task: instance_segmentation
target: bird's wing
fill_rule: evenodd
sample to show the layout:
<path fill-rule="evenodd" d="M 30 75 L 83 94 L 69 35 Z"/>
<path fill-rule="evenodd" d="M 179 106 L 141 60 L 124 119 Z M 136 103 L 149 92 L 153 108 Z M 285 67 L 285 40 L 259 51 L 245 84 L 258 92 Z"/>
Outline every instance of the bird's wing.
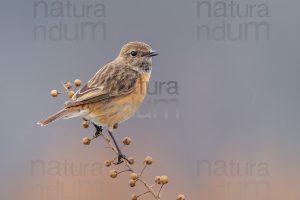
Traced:
<path fill-rule="evenodd" d="M 135 84 L 139 77 L 138 71 L 133 70 L 126 66 L 118 64 L 108 64 L 102 68 L 73 96 L 71 100 L 65 103 L 65 107 L 71 107 L 99 101 L 109 99 L 109 98 L 124 95 L 131 93 L 134 89 Z"/>

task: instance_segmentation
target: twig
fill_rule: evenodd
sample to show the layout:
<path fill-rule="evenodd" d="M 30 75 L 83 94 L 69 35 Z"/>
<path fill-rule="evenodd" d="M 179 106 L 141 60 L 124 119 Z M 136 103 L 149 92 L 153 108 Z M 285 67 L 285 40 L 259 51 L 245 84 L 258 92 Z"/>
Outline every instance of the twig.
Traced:
<path fill-rule="evenodd" d="M 142 196 L 150 192 L 151 191 L 147 191 L 137 196 L 138 197 Z"/>
<path fill-rule="evenodd" d="M 147 166 L 148 165 L 144 165 L 143 169 L 141 170 L 140 177 L 142 177 L 143 173 L 145 170 Z"/>
<path fill-rule="evenodd" d="M 157 195 L 160 196 L 160 194 L 164 186 L 164 184 L 162 184 Z"/>
<path fill-rule="evenodd" d="M 141 177 L 139 177 L 138 180 L 145 186 L 147 190 L 148 191 L 143 194 L 151 193 L 154 198 L 158 200 L 160 200 L 161 199 L 158 192 L 157 194 L 150 185 L 148 185 L 146 181 Z M 118 151 L 117 150 L 113 144 L 111 144 L 110 140 L 105 136 L 103 134 L 99 135 L 101 136 L 109 147 L 111 147 L 111 148 L 114 152 L 114 153 L 118 155 Z M 131 171 L 131 172 L 135 173 L 135 171 L 126 160 L 124 163 L 127 168 L 127 171 Z M 145 166 L 142 171 L 143 172 L 145 168 Z M 142 194 L 140 195 L 138 196 L 140 196 L 144 195 Z"/>

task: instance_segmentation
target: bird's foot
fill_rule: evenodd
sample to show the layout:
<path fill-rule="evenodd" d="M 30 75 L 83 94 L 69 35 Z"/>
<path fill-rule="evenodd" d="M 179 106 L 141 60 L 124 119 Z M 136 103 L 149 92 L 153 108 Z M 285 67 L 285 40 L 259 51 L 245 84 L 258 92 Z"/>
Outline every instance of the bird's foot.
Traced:
<path fill-rule="evenodd" d="M 102 132 L 103 130 L 102 126 L 99 126 L 95 124 L 93 124 L 96 130 L 96 132 Z"/>
<path fill-rule="evenodd" d="M 119 153 L 118 156 L 118 161 L 113 163 L 114 165 L 118 165 L 124 162 L 124 160 L 128 161 L 129 162 L 125 155 L 121 153 Z"/>
<path fill-rule="evenodd" d="M 96 130 L 95 135 L 94 133 L 93 139 L 98 138 L 101 134 L 102 136 L 103 128 L 102 127 L 95 124 L 93 124 Z"/>

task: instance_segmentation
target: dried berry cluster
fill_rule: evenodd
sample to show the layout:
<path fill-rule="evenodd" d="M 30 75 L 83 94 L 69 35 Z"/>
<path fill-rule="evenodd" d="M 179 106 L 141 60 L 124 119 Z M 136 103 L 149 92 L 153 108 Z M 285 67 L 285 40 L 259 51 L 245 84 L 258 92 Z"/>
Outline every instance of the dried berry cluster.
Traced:
<path fill-rule="evenodd" d="M 70 98 L 72 98 L 75 93 L 72 89 L 73 85 L 69 82 L 61 82 L 65 90 L 64 92 L 58 92 L 57 90 L 53 89 L 50 93 L 52 97 L 56 97 L 61 94 L 65 94 Z M 74 82 L 75 89 L 79 89 L 77 88 L 81 86 L 81 80 L 77 79 L 75 79 Z"/>
<path fill-rule="evenodd" d="M 131 200 L 136 200 L 140 199 L 143 195 L 150 194 L 156 199 L 160 200 L 162 191 L 165 185 L 169 184 L 169 180 L 168 176 L 164 175 L 154 177 L 153 184 L 148 184 L 143 178 L 143 174 L 148 166 L 152 165 L 154 161 L 151 156 L 146 156 L 143 163 L 143 167 L 140 173 L 138 173 L 134 170 L 132 166 L 135 162 L 135 159 L 132 157 L 128 157 L 122 164 L 124 168 L 123 170 L 119 171 L 115 169 L 111 169 L 109 172 L 109 176 L 115 179 L 121 174 L 126 172 L 129 173 L 129 180 L 128 185 L 131 187 L 135 187 L 137 183 L 144 185 L 146 191 L 138 195 L 132 194 Z M 118 152 L 116 148 L 111 142 L 109 138 L 105 136 L 101 131 L 101 133 L 97 132 L 92 138 L 84 137 L 82 141 L 84 145 L 90 145 L 91 141 L 101 136 L 106 144 L 108 149 L 109 147 L 118 156 Z M 72 84 L 69 82 L 62 83 L 62 84 L 66 92 L 59 92 L 56 90 L 51 90 L 51 96 L 56 97 L 60 94 L 66 94 L 71 99 L 75 93 L 72 89 Z M 105 160 L 104 164 L 107 168 L 113 166 L 114 162 L 117 158 L 116 156 L 114 159 L 109 160 Z M 123 146 L 129 146 L 132 142 L 131 137 L 125 137 L 122 142 L 123 142 Z M 84 128 L 88 128 L 90 122 L 84 118 L 82 125 Z M 81 82 L 78 78 L 74 82 L 75 89 L 81 86 Z M 185 200 L 185 196 L 183 194 L 179 194 L 175 200 Z M 117 129 L 117 123 L 114 128 Z"/>
<path fill-rule="evenodd" d="M 156 199 L 161 199 L 161 193 L 164 186 L 169 183 L 169 179 L 168 176 L 164 175 L 160 176 L 156 176 L 154 179 L 154 184 L 150 185 L 143 179 L 143 174 L 148 166 L 152 165 L 154 161 L 152 157 L 150 156 L 146 156 L 143 163 L 143 167 L 140 173 L 137 173 L 131 166 L 135 163 L 135 159 L 132 157 L 128 157 L 128 161 L 124 161 L 124 169 L 120 171 L 119 171 L 115 169 L 111 169 L 109 172 L 109 176 L 112 178 L 116 178 L 121 174 L 126 172 L 129 173 L 129 180 L 128 185 L 131 187 L 135 187 L 138 182 L 139 182 L 145 186 L 146 190 L 144 193 L 138 195 L 134 194 L 133 193 L 131 199 L 133 200 L 137 200 L 142 197 L 142 196 L 150 193 Z M 103 135 L 101 135 L 108 146 L 107 147 L 112 149 L 116 154 L 117 156 L 117 151 L 114 146 L 110 143 L 110 140 L 102 134 Z M 114 161 L 117 157 L 111 160 L 105 160 L 104 164 L 107 168 L 112 166 Z M 130 145 L 132 141 L 129 137 L 125 137 L 123 140 L 123 145 L 126 146 Z M 87 137 L 86 136 L 83 140 L 83 144 L 88 145 L 95 137 L 91 139 Z M 185 196 L 182 194 L 177 195 L 177 200 L 185 200 Z M 156 186 L 159 186 L 158 191 L 154 191 Z"/>

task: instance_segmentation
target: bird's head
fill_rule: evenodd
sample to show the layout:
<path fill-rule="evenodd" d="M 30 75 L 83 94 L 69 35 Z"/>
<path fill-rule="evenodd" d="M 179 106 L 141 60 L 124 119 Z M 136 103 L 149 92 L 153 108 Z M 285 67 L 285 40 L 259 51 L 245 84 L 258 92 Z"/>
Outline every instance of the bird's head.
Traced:
<path fill-rule="evenodd" d="M 123 46 L 119 54 L 118 58 L 120 59 L 128 65 L 139 70 L 146 70 L 151 67 L 152 63 L 152 57 L 158 55 L 155 51 L 153 51 L 149 45 L 145 43 L 141 42 L 129 42 Z"/>

